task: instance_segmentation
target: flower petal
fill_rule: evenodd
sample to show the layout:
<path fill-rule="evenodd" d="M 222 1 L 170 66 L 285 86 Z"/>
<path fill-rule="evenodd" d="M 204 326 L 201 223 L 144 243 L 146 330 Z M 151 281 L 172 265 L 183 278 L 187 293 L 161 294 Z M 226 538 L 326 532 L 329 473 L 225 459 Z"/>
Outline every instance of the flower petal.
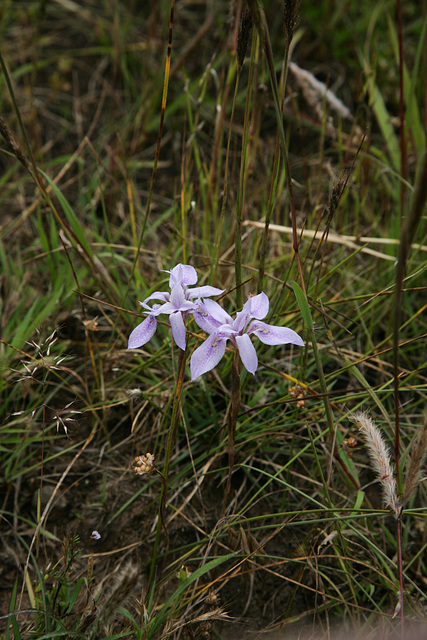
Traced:
<path fill-rule="evenodd" d="M 195 321 L 199 328 L 209 334 L 215 333 L 217 329 L 221 326 L 221 322 L 213 318 L 208 312 L 204 303 L 200 302 L 194 310 L 192 310 L 192 314 Z"/>
<path fill-rule="evenodd" d="M 183 287 L 179 285 L 174 285 L 171 290 L 170 298 L 170 302 L 174 305 L 176 309 L 179 309 L 181 305 L 186 299 L 185 293 Z"/>
<path fill-rule="evenodd" d="M 220 338 L 214 334 L 206 339 L 194 352 L 191 358 L 190 364 L 191 376 L 191 380 L 194 380 L 205 373 L 213 369 L 217 365 L 224 355 L 226 347 L 226 339 Z"/>
<path fill-rule="evenodd" d="M 236 343 L 238 347 L 240 357 L 244 366 L 250 373 L 255 374 L 258 366 L 258 360 L 255 348 L 252 343 L 248 335 L 244 333 L 244 335 L 235 337 Z"/>
<path fill-rule="evenodd" d="M 269 306 L 269 300 L 267 296 L 263 291 L 260 294 L 250 297 L 248 301 L 250 304 L 250 317 L 258 319 L 263 319 L 268 314 Z"/>
<path fill-rule="evenodd" d="M 192 285 L 196 283 L 198 278 L 196 270 L 190 265 L 185 265 L 180 263 L 167 273 L 170 273 L 169 285 L 171 289 L 178 284 L 184 287 L 185 286 Z"/>
<path fill-rule="evenodd" d="M 160 300 L 164 302 L 168 301 L 171 295 L 167 292 L 163 292 L 157 291 L 152 294 L 145 299 L 144 301 L 138 303 L 142 306 L 148 310 L 151 310 L 150 306 L 146 303 L 152 299 L 156 300 Z"/>
<path fill-rule="evenodd" d="M 247 333 L 256 335 L 263 343 L 270 345 L 288 344 L 289 343 L 304 347 L 304 343 L 300 336 L 294 330 L 284 327 L 278 327 L 259 321 L 252 321 L 247 329 Z"/>
<path fill-rule="evenodd" d="M 184 320 L 181 312 L 175 312 L 170 315 L 169 318 L 171 326 L 173 338 L 174 338 L 175 342 L 180 349 L 185 350 L 186 342 L 186 330 Z"/>
<path fill-rule="evenodd" d="M 142 346 L 148 342 L 153 336 L 156 330 L 157 322 L 154 316 L 150 315 L 132 331 L 129 337 L 128 344 L 128 349 L 133 349 L 138 348 Z"/>
<path fill-rule="evenodd" d="M 228 324 L 233 325 L 233 320 L 230 315 L 226 312 L 224 310 L 218 303 L 207 298 L 204 302 L 205 308 L 208 313 L 213 319 L 217 321 L 221 324 Z"/>
<path fill-rule="evenodd" d="M 187 290 L 187 297 L 191 299 L 194 298 L 203 298 L 211 296 L 218 295 L 222 294 L 225 290 L 222 290 L 212 286 L 206 285 L 207 286 L 196 287 Z"/>

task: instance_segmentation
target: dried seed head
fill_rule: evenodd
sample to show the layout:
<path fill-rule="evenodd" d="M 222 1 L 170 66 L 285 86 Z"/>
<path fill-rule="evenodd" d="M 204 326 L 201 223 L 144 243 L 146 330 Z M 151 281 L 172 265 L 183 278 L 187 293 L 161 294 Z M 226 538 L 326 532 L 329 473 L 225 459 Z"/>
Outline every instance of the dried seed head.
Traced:
<path fill-rule="evenodd" d="M 284 28 L 285 34 L 287 41 L 288 47 L 293 37 L 298 18 L 299 0 L 285 0 L 284 3 L 283 15 L 284 17 Z"/>
<path fill-rule="evenodd" d="M 13 137 L 10 130 L 6 124 L 5 120 L 0 116 L 0 133 L 5 143 L 7 150 L 18 159 L 25 168 L 29 170 L 29 164 L 27 159 L 24 153 Z"/>
<path fill-rule="evenodd" d="M 139 475 L 152 474 L 155 470 L 155 456 L 148 452 L 144 455 L 136 456 L 134 462 L 133 469 L 136 474 Z"/>
<path fill-rule="evenodd" d="M 396 518 L 400 518 L 401 506 L 397 493 L 397 487 L 388 449 L 384 441 L 382 434 L 371 418 L 365 413 L 361 411 L 354 414 L 350 417 L 358 426 L 365 440 L 373 467 L 377 475 L 383 489 L 385 504 L 389 506 L 394 511 Z"/>
<path fill-rule="evenodd" d="M 304 391 L 301 386 L 297 385 L 292 386 L 294 387 L 289 388 L 289 395 L 296 400 L 296 406 L 297 408 L 301 408 L 305 406 L 304 397 Z"/>
<path fill-rule="evenodd" d="M 238 36 L 237 41 L 237 56 L 238 66 L 239 72 L 241 68 L 242 68 L 246 54 L 248 44 L 252 28 L 252 18 L 251 13 L 247 7 L 245 7 L 242 12 L 239 28 Z"/>

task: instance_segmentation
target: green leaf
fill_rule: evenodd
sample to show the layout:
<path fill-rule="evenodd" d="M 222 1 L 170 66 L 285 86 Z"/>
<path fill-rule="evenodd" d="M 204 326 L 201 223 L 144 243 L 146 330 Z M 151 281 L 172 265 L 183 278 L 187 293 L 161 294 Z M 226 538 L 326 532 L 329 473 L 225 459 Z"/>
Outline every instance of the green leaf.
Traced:
<path fill-rule="evenodd" d="M 147 638 L 153 638 L 156 633 L 166 620 L 167 616 L 173 612 L 175 608 L 174 605 L 181 594 L 194 582 L 200 578 L 200 577 L 236 555 L 235 553 L 231 553 L 213 560 L 207 563 L 195 571 L 183 582 L 179 586 L 166 602 L 155 617 L 147 633 Z"/>
<path fill-rule="evenodd" d="M 365 492 L 360 490 L 357 492 L 356 499 L 354 506 L 355 510 L 359 510 L 361 507 L 363 503 L 365 496 Z"/>
<path fill-rule="evenodd" d="M 309 306 L 306 297 L 301 288 L 295 281 L 292 281 L 291 285 L 296 297 L 298 305 L 300 309 L 304 322 L 306 326 L 310 331 L 313 330 L 313 323 L 311 314 Z"/>
<path fill-rule="evenodd" d="M 89 245 L 86 239 L 84 231 L 76 215 L 67 200 L 58 187 L 46 173 L 39 169 L 40 172 L 45 178 L 51 187 L 53 192 L 60 204 L 69 224 L 80 244 L 92 259 L 93 255 Z"/>

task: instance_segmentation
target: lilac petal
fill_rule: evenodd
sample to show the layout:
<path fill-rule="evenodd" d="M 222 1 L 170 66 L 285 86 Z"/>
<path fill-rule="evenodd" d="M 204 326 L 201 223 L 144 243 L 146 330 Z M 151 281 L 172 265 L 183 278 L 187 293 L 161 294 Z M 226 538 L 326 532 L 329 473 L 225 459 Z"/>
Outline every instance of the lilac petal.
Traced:
<path fill-rule="evenodd" d="M 218 295 L 222 294 L 225 290 L 222 290 L 212 286 L 207 285 L 205 286 L 197 287 L 187 290 L 187 294 L 189 298 L 203 298 L 211 296 Z"/>
<path fill-rule="evenodd" d="M 214 319 L 208 312 L 204 303 L 199 303 L 195 309 L 192 312 L 193 317 L 198 327 L 207 333 L 210 334 L 214 333 L 222 325 L 219 321 Z"/>
<path fill-rule="evenodd" d="M 204 302 L 205 308 L 208 313 L 213 319 L 217 321 L 221 324 L 228 324 L 233 325 L 233 320 L 230 315 L 226 312 L 224 310 L 218 303 L 210 299 L 206 299 Z"/>
<path fill-rule="evenodd" d="M 258 319 L 262 319 L 268 314 L 269 306 L 269 300 L 267 296 L 263 291 L 260 294 L 250 297 L 248 301 L 250 304 L 250 317 Z"/>
<path fill-rule="evenodd" d="M 243 307 L 243 309 L 237 313 L 235 319 L 232 324 L 234 331 L 238 334 L 242 333 L 252 317 L 250 313 L 250 306 L 248 300 Z"/>
<path fill-rule="evenodd" d="M 195 284 L 198 278 L 196 270 L 190 265 L 186 265 L 179 263 L 169 272 L 170 274 L 169 285 L 171 289 L 178 284 L 182 286 L 186 286 Z"/>
<path fill-rule="evenodd" d="M 172 332 L 173 337 L 177 345 L 181 350 L 185 350 L 186 342 L 186 330 L 184 321 L 181 312 L 176 312 L 171 314 L 169 318 L 171 326 Z"/>
<path fill-rule="evenodd" d="M 150 308 L 146 303 L 151 300 L 153 299 L 158 300 L 165 302 L 169 300 L 170 295 L 168 292 L 164 292 L 156 291 L 145 299 L 144 301 L 139 303 L 142 307 L 143 306 L 148 309 Z"/>
<path fill-rule="evenodd" d="M 262 342 L 268 345 L 275 345 L 291 343 L 300 346 L 304 346 L 304 343 L 300 336 L 293 330 L 285 327 L 278 327 L 259 321 L 252 321 L 247 329 L 247 333 L 256 335 Z"/>
<path fill-rule="evenodd" d="M 239 350 L 239 354 L 241 359 L 244 366 L 250 373 L 255 374 L 258 366 L 258 360 L 257 356 L 256 351 L 248 335 L 246 334 L 240 336 L 236 336 L 235 340 Z"/>
<path fill-rule="evenodd" d="M 157 321 L 154 316 L 150 315 L 132 331 L 129 337 L 128 344 L 128 349 L 133 349 L 138 348 L 142 346 L 148 342 L 153 336 L 156 330 Z"/>
<path fill-rule="evenodd" d="M 205 373 L 213 369 L 217 365 L 224 355 L 226 347 L 226 339 L 220 338 L 214 334 L 207 338 L 194 352 L 191 358 L 190 364 L 191 376 L 191 380 L 194 380 Z"/>
<path fill-rule="evenodd" d="M 184 290 L 182 286 L 178 285 L 174 285 L 171 290 L 170 298 L 170 302 L 173 304 L 176 309 L 179 309 L 181 305 L 186 299 Z"/>
<path fill-rule="evenodd" d="M 150 315 L 157 316 L 163 314 L 164 314 L 168 315 L 177 311 L 176 307 L 170 302 L 168 301 L 161 305 L 160 304 L 154 305 L 151 309 L 147 304 L 146 308 L 150 310 Z"/>

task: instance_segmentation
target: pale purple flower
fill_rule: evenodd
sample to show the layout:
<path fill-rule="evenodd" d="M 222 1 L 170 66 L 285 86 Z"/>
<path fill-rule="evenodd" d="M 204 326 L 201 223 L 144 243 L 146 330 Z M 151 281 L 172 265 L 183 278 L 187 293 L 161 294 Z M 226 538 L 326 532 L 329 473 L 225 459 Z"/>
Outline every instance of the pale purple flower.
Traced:
<path fill-rule="evenodd" d="M 169 282 L 170 292 L 155 292 L 140 303 L 146 310 L 147 318 L 133 330 L 129 337 L 128 349 L 133 349 L 141 347 L 149 341 L 155 333 L 157 324 L 156 317 L 161 314 L 169 315 L 173 338 L 180 349 L 184 350 L 186 345 L 186 338 L 185 319 L 188 313 L 195 311 L 201 303 L 202 298 L 222 294 L 223 290 L 210 286 L 187 288 L 196 283 L 198 278 L 195 269 L 189 265 L 178 264 L 171 271 L 167 271 L 170 275 Z M 151 308 L 147 303 L 152 300 L 160 300 L 162 304 L 155 303 Z"/>
<path fill-rule="evenodd" d="M 264 343 L 269 345 L 292 344 L 304 347 L 304 342 L 297 333 L 287 327 L 277 327 L 260 321 L 268 314 L 269 302 L 267 295 L 263 292 L 255 296 L 250 297 L 241 310 L 234 319 L 215 302 L 211 300 L 204 301 L 193 313 L 194 318 L 199 327 L 211 335 L 193 353 L 190 364 L 192 381 L 209 371 L 217 365 L 225 353 L 227 340 L 231 340 L 239 352 L 240 357 L 244 366 L 250 373 L 255 374 L 258 366 L 258 360 L 256 352 L 250 338 L 251 333 L 255 335 Z"/>

